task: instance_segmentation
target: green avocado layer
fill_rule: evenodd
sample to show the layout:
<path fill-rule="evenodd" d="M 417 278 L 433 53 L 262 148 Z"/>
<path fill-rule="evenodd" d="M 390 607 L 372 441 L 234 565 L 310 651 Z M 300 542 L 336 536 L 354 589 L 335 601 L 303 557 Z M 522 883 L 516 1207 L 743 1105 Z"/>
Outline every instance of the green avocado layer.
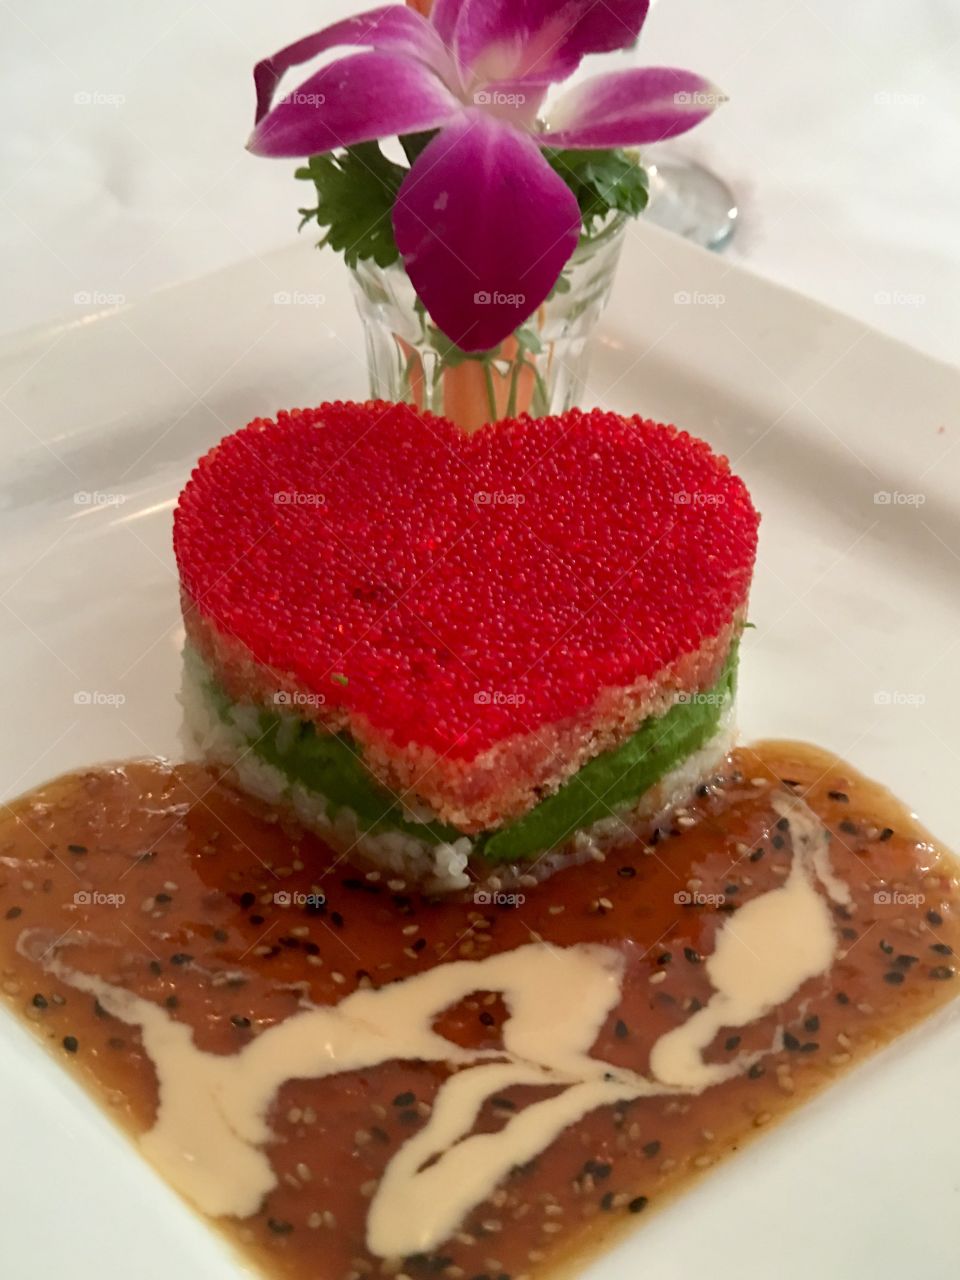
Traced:
<path fill-rule="evenodd" d="M 473 850 L 493 864 L 523 861 L 562 843 L 570 834 L 635 801 L 681 761 L 698 750 L 712 737 L 735 694 L 738 644 L 734 642 L 720 676 L 712 688 L 674 706 L 662 716 L 648 718 L 623 744 L 590 760 L 558 790 L 521 817 L 503 827 L 472 836 Z M 244 716 L 233 716 L 234 704 L 207 671 L 205 691 L 222 719 L 238 729 L 242 720 L 250 750 L 294 782 L 326 798 L 330 817 L 346 806 L 355 813 L 362 831 L 399 831 L 431 844 L 456 841 L 464 834 L 456 828 L 439 822 L 415 823 L 406 818 L 399 798 L 371 776 L 351 735 L 318 733 L 311 722 L 265 710 L 256 711 L 258 734 L 250 734 Z"/>

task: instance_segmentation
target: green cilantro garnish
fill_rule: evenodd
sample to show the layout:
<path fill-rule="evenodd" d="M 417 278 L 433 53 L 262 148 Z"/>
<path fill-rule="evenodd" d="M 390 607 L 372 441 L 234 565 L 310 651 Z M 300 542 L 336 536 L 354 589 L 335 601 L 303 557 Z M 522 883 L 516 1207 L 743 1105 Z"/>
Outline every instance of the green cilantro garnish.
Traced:
<path fill-rule="evenodd" d="M 650 196 L 646 172 L 634 157 L 622 149 L 602 150 L 568 150 L 546 151 L 545 156 L 555 171 L 567 184 L 577 198 L 583 221 L 584 233 L 588 235 L 612 212 L 621 212 L 634 217 L 646 208 Z"/>
<path fill-rule="evenodd" d="M 372 259 L 382 268 L 392 265 L 399 257 L 392 226 L 391 213 L 397 192 L 408 170 L 388 159 L 375 141 L 350 146 L 341 152 L 312 156 L 306 166 L 296 171 L 296 178 L 312 181 L 317 189 L 317 207 L 298 210 L 302 216 L 301 227 L 314 219 L 326 232 L 319 247 L 328 245 L 343 255 L 349 267 L 354 268 L 360 259 Z"/>
<path fill-rule="evenodd" d="M 349 682 L 347 676 L 341 673 L 332 673 L 330 677 L 331 681 L 342 686 L 347 686 Z"/>

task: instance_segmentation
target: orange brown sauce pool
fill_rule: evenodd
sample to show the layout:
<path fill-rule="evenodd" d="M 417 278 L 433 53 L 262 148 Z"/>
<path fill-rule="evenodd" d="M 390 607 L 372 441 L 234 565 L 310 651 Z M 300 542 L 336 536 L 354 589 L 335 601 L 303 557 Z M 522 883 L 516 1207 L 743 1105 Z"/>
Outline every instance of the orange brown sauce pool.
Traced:
<path fill-rule="evenodd" d="M 16 801 L 0 818 L 0 971 L 6 1000 L 136 1136 L 152 1128 L 158 1083 L 137 1031 L 16 952 L 17 939 L 27 927 L 95 936 L 71 947 L 70 964 L 154 1002 L 191 1027 L 199 1049 L 234 1054 L 258 1034 L 296 1012 L 304 995 L 317 1004 L 334 1004 L 359 986 L 387 984 L 452 959 L 479 959 L 542 939 L 560 946 L 594 941 L 618 949 L 627 959 L 621 999 L 594 1046 L 594 1057 L 645 1074 L 651 1044 L 711 998 L 702 960 L 739 904 L 783 884 L 792 855 L 770 800 L 785 784 L 804 798 L 830 831 L 832 868 L 853 892 L 853 907 L 833 907 L 841 947 L 831 972 L 808 982 L 775 1013 L 717 1037 L 705 1059 L 722 1062 L 743 1051 L 766 1051 L 758 1066 L 695 1097 L 645 1097 L 590 1113 L 468 1215 L 457 1235 L 431 1254 L 385 1263 L 364 1248 L 367 1208 L 384 1168 L 405 1141 L 424 1125 L 447 1067 L 407 1061 L 282 1086 L 269 1119 L 276 1138 L 267 1150 L 280 1182 L 254 1217 L 217 1224 L 271 1275 L 298 1280 L 335 1280 L 385 1274 L 520 1280 L 562 1267 L 596 1248 L 855 1062 L 952 998 L 959 938 L 957 867 L 888 793 L 833 757 L 799 744 L 771 743 L 733 753 L 724 772 L 669 831 L 527 890 L 520 904 L 422 900 L 385 876 L 331 861 L 321 841 L 282 824 L 198 767 L 139 762 L 71 774 Z M 498 1048 L 505 1011 L 501 998 L 479 992 L 441 1016 L 437 1029 L 464 1046 Z M 516 1088 L 484 1105 L 477 1129 L 491 1132 L 545 1090 Z M 778 1026 L 784 1029 L 783 1051 L 768 1052 Z"/>

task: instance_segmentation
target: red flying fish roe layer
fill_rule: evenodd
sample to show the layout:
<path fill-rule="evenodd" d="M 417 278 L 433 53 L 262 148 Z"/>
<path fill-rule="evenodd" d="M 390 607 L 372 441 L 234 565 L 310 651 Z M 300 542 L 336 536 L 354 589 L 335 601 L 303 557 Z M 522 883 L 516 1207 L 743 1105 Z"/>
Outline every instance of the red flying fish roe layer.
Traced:
<path fill-rule="evenodd" d="M 224 440 L 201 460 L 181 496 L 175 519 L 175 549 L 183 584 L 205 618 L 247 647 L 256 660 L 324 698 L 322 715 L 363 721 L 401 748 L 414 744 L 466 761 L 508 736 L 585 712 L 603 690 L 649 678 L 726 627 L 746 600 L 755 556 L 758 518 L 744 485 L 705 443 L 675 428 L 598 411 L 504 422 L 467 437 L 447 421 L 401 406 L 375 402 L 280 413 L 276 422 L 259 419 Z"/>

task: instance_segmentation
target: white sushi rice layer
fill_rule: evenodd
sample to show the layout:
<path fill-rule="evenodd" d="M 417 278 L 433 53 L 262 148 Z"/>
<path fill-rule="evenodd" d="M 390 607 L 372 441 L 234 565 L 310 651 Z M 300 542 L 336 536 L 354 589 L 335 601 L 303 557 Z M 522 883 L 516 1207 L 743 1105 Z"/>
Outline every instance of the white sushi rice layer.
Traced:
<path fill-rule="evenodd" d="M 326 796 L 293 781 L 258 755 L 249 744 L 257 733 L 258 707 L 236 703 L 225 720 L 210 693 L 210 674 L 201 658 L 188 646 L 185 650 L 180 699 L 184 710 L 183 741 L 187 756 L 224 767 L 237 787 L 268 804 L 293 813 L 304 827 L 325 839 L 336 852 L 365 860 L 385 872 L 432 893 L 454 892 L 482 882 L 484 894 L 542 880 L 564 867 L 602 859 L 611 850 L 643 836 L 691 798 L 699 785 L 715 774 L 734 743 L 733 706 L 727 707 L 713 736 L 630 805 L 615 810 L 527 863 L 486 865 L 480 857 L 470 861 L 475 841 L 465 835 L 453 842 L 433 844 L 402 831 L 363 831 L 353 810 L 340 806 L 333 814 Z M 422 801 L 409 798 L 405 805 L 410 821 L 441 821 Z M 281 718 L 289 719 L 291 736 L 295 733 L 297 717 L 280 711 Z"/>

